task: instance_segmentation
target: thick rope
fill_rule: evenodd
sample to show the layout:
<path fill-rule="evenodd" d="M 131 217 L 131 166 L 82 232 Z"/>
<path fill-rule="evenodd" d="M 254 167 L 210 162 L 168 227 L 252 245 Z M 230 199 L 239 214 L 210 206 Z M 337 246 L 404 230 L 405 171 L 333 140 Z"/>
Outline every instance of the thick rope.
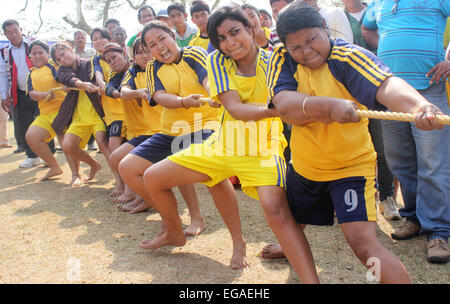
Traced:
<path fill-rule="evenodd" d="M 387 120 L 414 122 L 416 115 L 408 113 L 389 112 L 371 111 L 357 110 L 358 115 L 362 118 L 369 118 Z M 450 125 L 450 116 L 444 115 L 436 115 L 436 121 L 444 125 Z"/>

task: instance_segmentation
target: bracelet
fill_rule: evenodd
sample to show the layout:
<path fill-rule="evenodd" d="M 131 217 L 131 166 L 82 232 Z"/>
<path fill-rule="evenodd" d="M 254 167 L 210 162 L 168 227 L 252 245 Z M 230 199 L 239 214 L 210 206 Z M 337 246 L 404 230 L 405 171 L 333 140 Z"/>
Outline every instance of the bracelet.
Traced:
<path fill-rule="evenodd" d="M 302 109 L 305 116 L 309 116 L 308 115 L 306 112 L 305 105 L 307 101 L 310 96 L 308 96 L 304 98 L 302 104 Z"/>
<path fill-rule="evenodd" d="M 182 108 L 189 109 L 189 107 L 186 107 L 183 101 L 184 97 L 181 97 L 181 105 L 184 107 Z"/>

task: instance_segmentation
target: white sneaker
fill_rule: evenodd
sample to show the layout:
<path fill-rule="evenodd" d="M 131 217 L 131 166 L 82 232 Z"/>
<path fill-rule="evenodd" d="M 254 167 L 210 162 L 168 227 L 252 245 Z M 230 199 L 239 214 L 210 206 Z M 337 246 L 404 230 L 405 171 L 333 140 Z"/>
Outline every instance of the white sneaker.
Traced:
<path fill-rule="evenodd" d="M 18 166 L 21 168 L 30 168 L 34 166 L 37 166 L 42 164 L 42 160 L 41 159 L 37 157 L 38 158 L 25 158 L 27 159 Z"/>
<path fill-rule="evenodd" d="M 380 201 L 379 205 L 380 207 L 380 211 L 386 219 L 393 220 L 397 220 L 401 218 L 401 217 L 396 206 L 396 202 L 392 196 L 387 196 L 386 200 Z"/>

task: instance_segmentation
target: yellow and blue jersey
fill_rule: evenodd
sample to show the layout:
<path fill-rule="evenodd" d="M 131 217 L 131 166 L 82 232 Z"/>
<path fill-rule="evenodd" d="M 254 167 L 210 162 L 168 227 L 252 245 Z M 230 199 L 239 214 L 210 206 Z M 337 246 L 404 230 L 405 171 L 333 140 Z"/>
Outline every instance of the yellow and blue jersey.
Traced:
<path fill-rule="evenodd" d="M 192 38 L 193 39 L 189 42 L 189 46 L 196 46 L 201 47 L 205 50 L 207 50 L 209 45 L 210 41 L 209 37 L 205 37 L 201 36 L 200 31 Z"/>
<path fill-rule="evenodd" d="M 39 68 L 33 68 L 31 69 L 27 79 L 27 94 L 34 90 L 41 92 L 47 92 L 52 89 L 60 87 L 64 85 L 56 81 L 56 77 L 59 65 L 55 63 L 51 58 L 48 63 Z M 67 93 L 63 90 L 56 90 L 54 93 L 54 98 L 48 101 L 40 100 L 38 104 L 41 115 L 49 114 L 59 110 L 59 108 L 65 97 Z"/>
<path fill-rule="evenodd" d="M 149 102 L 142 99 L 141 104 L 138 100 L 134 99 L 132 100 L 124 100 L 122 104 L 124 112 L 124 118 L 127 125 L 127 132 L 131 135 L 126 137 L 129 139 L 142 135 L 152 135 L 161 131 L 161 114 L 162 108 L 160 105 L 150 106 Z M 147 87 L 145 70 L 141 69 L 137 64 L 128 69 L 122 81 L 122 85 L 127 85 L 133 90 L 141 89 Z"/>
<path fill-rule="evenodd" d="M 284 148 L 287 144 L 282 132 L 283 126 L 280 118 L 276 117 L 266 118 L 256 122 L 254 121 L 246 122 L 234 119 L 224 107 L 220 107 L 219 114 L 220 128 L 216 133 L 217 139 L 223 146 L 224 151 L 227 155 L 252 156 L 266 156 L 270 154 L 282 155 Z M 211 97 L 219 102 L 218 96 L 223 93 L 229 91 L 236 91 L 239 95 L 241 102 L 245 104 L 250 104 L 256 106 L 267 107 L 267 95 L 266 76 L 270 53 L 262 49 L 259 49 L 257 60 L 256 74 L 253 76 L 243 76 L 238 74 L 236 63 L 233 59 L 218 51 L 211 53 L 208 58 L 207 65 Z"/>
<path fill-rule="evenodd" d="M 318 69 L 310 69 L 295 62 L 283 45 L 276 47 L 270 61 L 267 81 L 270 100 L 282 90 L 296 91 L 313 96 L 323 96 L 350 100 L 354 101 L 361 110 L 385 108 L 376 101 L 376 92 L 385 79 L 392 75 L 388 67 L 369 51 L 339 39 L 332 42 L 330 55 L 327 61 Z M 346 124 L 314 122 L 303 126 L 293 126 L 290 144 L 294 169 L 301 175 L 308 179 L 315 181 L 330 181 L 353 176 L 374 176 L 376 155 L 367 127 L 369 119 L 363 119 L 359 122 Z"/>
<path fill-rule="evenodd" d="M 102 96 L 102 104 L 105 115 L 104 118 L 106 124 L 109 125 L 114 121 L 123 121 L 123 113 L 121 104 L 114 99 L 104 94 Z M 116 73 L 111 69 L 107 62 L 101 58 L 101 55 L 95 55 L 91 60 L 92 66 L 91 79 L 94 79 L 96 71 L 101 72 L 103 75 L 105 83 L 108 83 L 110 78 Z"/>
<path fill-rule="evenodd" d="M 208 98 L 209 94 L 202 85 L 203 81 L 207 77 L 206 62 L 207 54 L 205 50 L 199 47 L 189 46 L 181 50 L 181 56 L 178 62 L 170 64 L 165 64 L 155 60 L 150 61 L 147 66 L 146 73 L 150 98 L 156 91 L 164 91 L 171 94 L 184 97 L 194 94 L 199 94 Z M 168 135 L 177 136 L 197 131 L 204 128 L 205 123 L 212 121 L 217 121 L 217 109 L 205 104 L 198 108 L 188 108 L 190 109 L 179 108 L 171 109 L 163 107 L 161 118 L 161 132 Z"/>

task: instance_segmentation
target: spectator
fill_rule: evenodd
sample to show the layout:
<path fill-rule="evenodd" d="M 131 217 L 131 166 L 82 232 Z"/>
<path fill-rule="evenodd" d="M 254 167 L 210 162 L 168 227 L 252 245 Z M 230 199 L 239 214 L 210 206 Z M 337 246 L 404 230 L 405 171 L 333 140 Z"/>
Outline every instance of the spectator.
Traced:
<path fill-rule="evenodd" d="M 343 4 L 344 2 L 345 9 L 344 11 L 350 24 L 353 34 L 353 43 L 371 51 L 376 54 L 376 49 L 368 44 L 362 35 L 361 31 L 361 27 L 364 16 L 366 12 L 367 7 L 366 3 L 362 2 L 362 0 L 342 0 Z"/>
<path fill-rule="evenodd" d="M 384 147 L 382 129 L 380 120 L 373 119 L 369 119 L 369 131 L 375 150 L 377 153 L 377 180 L 379 195 L 377 202 L 379 204 L 381 212 L 386 219 L 395 220 L 400 219 L 400 217 L 396 204 L 394 192 L 394 178 L 387 164 L 384 152 Z M 351 26 L 354 40 L 354 44 L 358 45 L 375 53 L 377 50 L 369 46 L 364 39 L 361 33 L 361 23 L 366 12 L 367 4 L 363 3 L 362 0 L 342 0 L 345 6 L 345 12 Z"/>
<path fill-rule="evenodd" d="M 199 30 L 198 32 L 192 39 L 189 43 L 190 46 L 197 46 L 201 47 L 207 51 L 210 40 L 207 33 L 207 22 L 210 15 L 210 9 L 207 3 L 203 1 L 199 1 L 197 0 L 192 3 L 190 10 L 191 17 L 192 22 L 196 25 Z"/>
<path fill-rule="evenodd" d="M 8 19 L 3 23 L 2 27 L 5 35 L 10 42 L 3 57 L 9 61 L 10 77 L 10 92 L 11 98 L 2 100 L 3 109 L 9 111 L 11 99 L 13 102 L 13 108 L 14 130 L 16 139 L 19 151 L 21 146 L 25 150 L 27 159 L 18 166 L 22 168 L 27 168 L 40 165 L 41 161 L 28 145 L 25 140 L 25 135 L 28 128 L 39 112 L 37 103 L 26 95 L 27 83 L 27 76 L 33 66 L 29 56 L 29 43 L 24 39 L 20 25 L 16 20 Z M 52 153 L 54 150 L 54 142 L 50 142 Z"/>
<path fill-rule="evenodd" d="M 139 8 L 138 13 L 138 20 L 140 24 L 141 24 L 143 28 L 148 22 L 155 20 L 156 16 L 154 9 L 150 6 L 148 5 L 144 5 Z M 140 32 L 132 36 L 128 41 L 127 46 L 131 49 L 136 38 L 141 36 L 141 32 L 140 30 Z M 129 52 L 129 58 L 130 58 L 134 57 Z"/>
<path fill-rule="evenodd" d="M 353 43 L 353 35 L 351 27 L 349 22 L 345 14 L 341 8 L 329 6 L 323 6 L 319 7 L 317 3 L 318 0 L 303 0 L 315 8 L 316 8 L 325 20 L 326 23 L 331 36 L 334 38 L 339 38 L 344 40 L 350 43 Z"/>
<path fill-rule="evenodd" d="M 173 28 L 173 24 L 171 22 L 167 13 L 167 9 L 163 9 L 159 10 L 156 16 L 156 20 L 160 21 L 166 24 L 169 28 Z"/>
<path fill-rule="evenodd" d="M 104 26 L 106 30 L 107 30 L 111 37 L 113 36 L 114 29 L 120 26 L 120 22 L 116 19 L 112 18 L 110 18 L 105 21 L 105 26 Z"/>
<path fill-rule="evenodd" d="M 10 99 L 10 95 L 8 91 L 8 66 L 3 58 L 3 50 L 0 50 L 0 53 L 2 56 L 0 56 L 0 99 L 5 100 Z M 7 131 L 8 113 L 0 106 L 0 148 L 8 148 L 12 147 L 10 144 Z"/>
<path fill-rule="evenodd" d="M 168 15 L 170 20 L 174 27 L 174 31 L 176 39 L 177 44 L 179 47 L 183 47 L 188 46 L 189 43 L 197 33 L 198 29 L 195 27 L 193 27 L 187 23 L 187 14 L 185 8 L 182 4 L 178 3 L 174 3 L 167 8 Z"/>
<path fill-rule="evenodd" d="M 408 239 L 421 233 L 427 236 L 428 241 L 426 259 L 432 263 L 446 263 L 449 257 L 448 238 L 450 234 L 450 194 L 449 183 L 450 161 L 450 126 L 446 126 L 440 131 L 423 132 L 409 122 L 382 121 L 386 157 L 389 167 L 400 183 L 405 206 L 400 211 L 400 216 L 407 218 L 403 225 L 394 231 L 392 237 L 399 240 Z M 450 14 L 450 1 L 416 1 L 412 0 L 392 1 L 383 0 L 371 3 L 362 23 L 374 36 L 379 32 L 378 57 L 399 77 L 404 79 L 446 115 L 450 114 L 445 91 L 445 82 L 450 72 L 450 63 L 446 61 L 444 56 L 443 35 L 447 18 Z"/>
<path fill-rule="evenodd" d="M 273 25 L 272 18 L 272 17 L 269 12 L 264 9 L 259 9 L 261 26 L 265 27 L 269 29 L 271 29 Z"/>
<path fill-rule="evenodd" d="M 127 35 L 126 34 L 126 30 L 122 27 L 118 26 L 120 27 L 116 27 L 113 31 L 112 39 L 113 41 L 114 42 L 121 46 L 124 51 L 128 54 L 131 52 L 125 42 L 126 42 Z"/>
<path fill-rule="evenodd" d="M 261 26 L 259 10 L 255 7 L 249 4 L 243 4 L 242 8 L 246 14 L 250 22 L 253 32 L 255 41 L 257 45 L 263 49 L 267 50 L 272 47 L 269 42 L 270 34 L 270 29 Z"/>
<path fill-rule="evenodd" d="M 275 21 L 275 23 L 279 12 L 288 5 L 294 1 L 295 0 L 270 0 L 270 5 L 272 10 L 272 14 Z M 270 40 L 270 44 L 274 46 L 281 42 L 280 41 L 277 33 L 275 28 L 272 28 L 272 30 L 269 38 Z"/>
<path fill-rule="evenodd" d="M 79 30 L 74 33 L 74 53 L 83 59 L 89 59 L 96 55 L 96 51 L 92 48 L 86 47 L 86 44 L 87 36 L 85 32 L 81 30 Z"/>

